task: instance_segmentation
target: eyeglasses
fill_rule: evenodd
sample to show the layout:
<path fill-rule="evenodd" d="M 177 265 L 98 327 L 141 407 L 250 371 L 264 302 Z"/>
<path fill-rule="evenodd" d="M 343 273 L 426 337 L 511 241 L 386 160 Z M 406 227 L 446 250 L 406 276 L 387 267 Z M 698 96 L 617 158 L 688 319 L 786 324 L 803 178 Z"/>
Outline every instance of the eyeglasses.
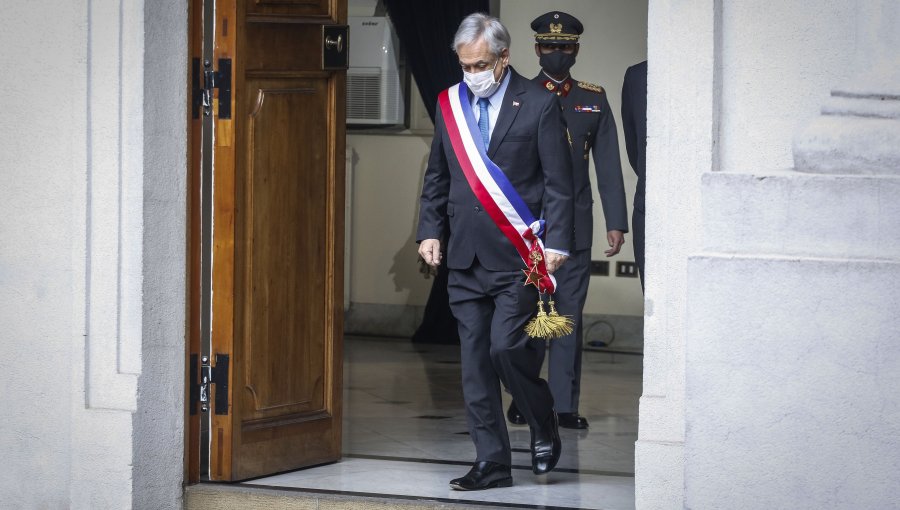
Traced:
<path fill-rule="evenodd" d="M 538 43 L 539 49 L 542 54 L 549 54 L 557 51 L 561 51 L 565 53 L 570 54 L 574 52 L 577 45 L 572 43 L 558 44 Z"/>

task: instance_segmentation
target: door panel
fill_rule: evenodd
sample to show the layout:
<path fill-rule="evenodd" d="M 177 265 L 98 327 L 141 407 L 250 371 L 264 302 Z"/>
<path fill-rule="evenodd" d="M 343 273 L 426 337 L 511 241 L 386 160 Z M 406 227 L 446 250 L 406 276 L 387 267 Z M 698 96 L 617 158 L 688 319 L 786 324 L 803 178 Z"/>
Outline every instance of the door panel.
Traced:
<path fill-rule="evenodd" d="M 231 119 L 216 118 L 213 179 L 212 302 L 211 358 L 229 360 L 230 374 L 213 388 L 212 401 L 219 392 L 229 392 L 228 409 L 210 409 L 210 479 L 227 481 L 244 479 L 339 460 L 341 441 L 341 383 L 342 349 L 345 71 L 322 70 L 323 25 L 343 25 L 346 20 L 346 0 L 287 1 L 275 0 L 217 0 L 213 61 L 232 59 Z"/>
<path fill-rule="evenodd" d="M 329 0 L 253 0 L 248 2 L 248 15 L 252 16 L 257 15 L 307 16 L 324 16 L 331 17 L 336 23 L 339 18 L 335 14 L 336 2 Z M 341 3 L 346 4 L 346 0 Z"/>
<path fill-rule="evenodd" d="M 302 171 L 325 166 L 327 159 L 327 84 L 322 80 L 287 80 L 271 81 L 249 80 L 246 87 L 257 92 L 249 117 L 246 236 L 248 279 L 245 283 L 248 299 L 244 331 L 245 409 L 244 419 L 249 421 L 277 416 L 295 419 L 302 415 L 327 413 L 324 386 L 330 375 L 325 364 L 327 311 L 326 306 L 326 269 L 329 265 L 325 243 L 310 241 L 327 239 L 329 235 L 321 214 L 328 199 L 327 172 Z M 304 140 L 293 140 L 291 133 L 306 133 Z M 322 127 L 318 130 L 304 130 L 306 123 Z M 303 342 L 290 341 L 299 338 L 308 339 Z"/>
<path fill-rule="evenodd" d="M 306 70 L 310 72 L 319 70 L 321 66 L 321 25 L 303 24 L 278 24 L 258 22 L 247 24 L 247 36 L 258 43 L 246 48 L 245 62 L 248 70 L 257 73 L 283 72 L 293 74 Z M 316 48 L 315 50 L 303 51 L 295 50 L 304 47 Z"/>

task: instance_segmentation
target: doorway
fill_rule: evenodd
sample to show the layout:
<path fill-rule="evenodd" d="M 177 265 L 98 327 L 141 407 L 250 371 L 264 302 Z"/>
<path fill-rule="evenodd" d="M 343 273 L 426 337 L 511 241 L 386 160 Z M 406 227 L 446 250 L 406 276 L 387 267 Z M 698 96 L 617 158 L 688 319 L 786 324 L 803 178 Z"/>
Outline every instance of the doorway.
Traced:
<path fill-rule="evenodd" d="M 377 353 L 383 354 L 393 352 L 413 363 L 418 363 L 415 369 L 424 379 L 403 379 L 399 378 L 389 383 L 396 387 L 404 387 L 415 388 L 430 382 L 427 374 L 438 374 L 438 379 L 447 377 L 446 373 L 442 374 L 441 368 L 452 370 L 454 369 L 452 352 L 440 349 L 426 351 L 414 348 L 406 344 L 392 340 L 371 342 L 371 339 L 354 338 L 347 340 L 346 357 L 349 371 L 345 373 L 344 384 L 346 385 L 343 394 L 347 396 L 350 407 L 344 407 L 351 416 L 349 420 L 344 420 L 345 426 L 344 433 L 347 433 L 347 426 L 351 428 L 350 433 L 356 432 L 361 426 L 354 421 L 354 416 L 360 420 L 369 420 L 373 417 L 364 413 L 357 413 L 353 407 L 357 402 L 362 406 L 372 407 L 390 411 L 399 416 L 407 404 L 402 403 L 406 397 L 389 397 L 385 395 L 383 399 L 389 402 L 385 403 L 365 402 L 359 398 L 364 398 L 368 382 L 379 385 L 388 384 L 383 380 L 379 382 L 360 380 L 361 374 L 369 371 L 360 364 L 353 366 L 362 359 L 378 359 L 373 355 Z M 600 431 L 593 435 L 592 439 L 598 439 L 603 432 L 616 441 L 629 441 L 628 436 L 631 432 L 626 422 L 630 420 L 634 421 L 631 425 L 636 430 L 636 416 L 632 419 L 628 411 L 623 411 L 617 412 L 615 405 L 623 403 L 619 402 L 611 407 L 599 407 L 595 415 L 607 421 L 610 428 L 604 431 Z M 468 440 L 463 434 L 457 434 L 466 430 L 457 423 L 451 434 L 456 435 L 456 439 L 462 439 L 462 442 L 450 441 L 446 443 L 450 445 L 461 445 L 457 452 L 458 458 L 450 459 L 431 456 L 430 460 L 451 461 L 455 463 L 441 464 L 440 462 L 404 464 L 417 473 L 435 466 L 446 466 L 456 476 L 458 470 L 463 469 L 461 463 L 468 464 L 470 451 L 466 447 Z M 441 428 L 433 425 L 438 424 L 452 424 L 453 417 L 444 418 L 448 413 L 440 409 L 447 409 L 443 407 L 436 409 L 416 408 L 417 415 L 413 416 L 404 416 L 400 422 L 407 421 L 420 424 L 422 429 L 432 429 Z M 590 465 L 588 459 L 579 455 L 574 464 L 567 469 L 578 470 L 582 465 L 587 475 L 592 471 L 599 476 L 608 476 L 598 472 L 613 473 L 609 476 L 622 475 L 618 477 L 628 479 L 629 470 L 623 468 L 595 465 Z M 327 469 L 335 469 L 341 466 L 346 466 L 358 460 L 379 460 L 370 458 L 365 459 L 361 456 L 367 456 L 371 457 L 381 455 L 371 450 L 358 449 L 350 442 L 351 448 L 344 451 L 347 462 L 315 469 L 320 473 Z M 611 387 L 621 392 L 626 385 L 620 385 L 616 381 L 605 380 L 597 383 L 607 387 Z M 402 175 L 381 174 L 382 180 L 395 184 L 405 177 Z M 379 145 L 378 150 L 390 152 L 389 146 L 382 143 L 382 138 L 378 138 L 376 143 L 372 141 L 371 145 Z M 366 214 L 371 216 L 371 221 L 377 221 L 377 215 L 374 210 L 369 210 Z M 371 177 L 360 176 L 359 186 L 366 186 L 368 181 L 364 180 Z M 425 146 L 430 136 L 412 134 L 412 136 L 419 136 L 424 140 L 421 145 Z M 404 455 L 392 455 L 396 457 L 404 457 L 408 459 L 417 459 L 417 457 L 406 454 Z M 380 263 L 387 261 L 389 266 L 393 258 L 384 258 L 378 257 Z M 571 443 L 579 443 L 579 438 L 575 436 L 569 439 Z M 567 474 L 577 477 L 583 473 L 573 471 Z M 400 370 L 396 364 L 384 364 L 395 369 Z M 368 231 L 361 223 L 358 227 L 362 231 Z M 406 218 L 406 214 L 394 214 L 394 216 Z M 377 291 L 381 293 L 385 287 L 379 286 Z M 449 405 L 449 400 L 439 405 L 441 406 Z M 311 469 L 297 473 L 312 473 Z M 597 363 L 608 363 L 605 359 L 596 362 Z M 376 348 L 376 353 L 370 352 L 370 348 Z M 396 202 L 391 207 L 400 207 Z M 372 434 L 378 434 L 378 430 L 373 430 Z M 357 387 L 357 382 L 365 383 Z M 349 443 L 344 441 L 345 449 Z M 452 391 L 449 385 L 446 390 Z M 360 371 L 356 371 L 356 367 L 360 367 Z M 614 369 L 624 368 L 613 366 Z M 406 462 L 401 460 L 391 462 Z M 538 484 L 533 487 L 543 487 Z M 437 383 L 442 387 L 444 383 Z M 426 458 L 419 456 L 419 460 Z M 634 395 L 635 402 L 638 396 Z M 384 272 L 390 274 L 391 270 Z M 591 363 L 590 359 L 585 363 Z M 395 492 L 394 495 L 402 495 Z M 629 370 L 636 368 L 632 366 Z M 595 430 L 602 428 L 598 426 Z M 413 196 L 411 201 L 415 201 Z M 257 480 L 257 485 L 261 482 Z"/>

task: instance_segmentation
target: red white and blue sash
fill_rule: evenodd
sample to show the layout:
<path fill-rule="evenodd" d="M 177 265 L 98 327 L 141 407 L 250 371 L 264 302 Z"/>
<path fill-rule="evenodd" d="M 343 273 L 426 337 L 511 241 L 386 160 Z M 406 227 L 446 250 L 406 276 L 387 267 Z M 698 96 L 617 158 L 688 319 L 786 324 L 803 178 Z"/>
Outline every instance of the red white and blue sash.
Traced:
<path fill-rule="evenodd" d="M 454 153 L 473 192 L 493 221 L 514 246 L 529 269 L 535 269 L 540 274 L 538 286 L 541 293 L 554 293 L 556 285 L 555 278 L 547 273 L 543 245 L 541 238 L 544 222 L 534 218 L 527 206 L 501 169 L 489 159 L 472 108 L 467 86 L 463 83 L 459 83 L 440 93 L 438 100 Z M 535 257 L 531 253 L 536 253 L 540 258 Z M 537 258 L 537 267 L 533 262 Z"/>

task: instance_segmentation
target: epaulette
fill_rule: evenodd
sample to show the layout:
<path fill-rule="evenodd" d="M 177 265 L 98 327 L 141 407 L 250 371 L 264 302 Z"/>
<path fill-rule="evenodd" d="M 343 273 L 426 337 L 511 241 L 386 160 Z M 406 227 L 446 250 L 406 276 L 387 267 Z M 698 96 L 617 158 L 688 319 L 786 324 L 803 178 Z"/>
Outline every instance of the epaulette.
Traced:
<path fill-rule="evenodd" d="M 605 92 L 602 86 L 601 86 L 587 82 L 579 81 L 578 84 L 579 87 L 590 91 L 596 92 L 601 94 Z"/>

